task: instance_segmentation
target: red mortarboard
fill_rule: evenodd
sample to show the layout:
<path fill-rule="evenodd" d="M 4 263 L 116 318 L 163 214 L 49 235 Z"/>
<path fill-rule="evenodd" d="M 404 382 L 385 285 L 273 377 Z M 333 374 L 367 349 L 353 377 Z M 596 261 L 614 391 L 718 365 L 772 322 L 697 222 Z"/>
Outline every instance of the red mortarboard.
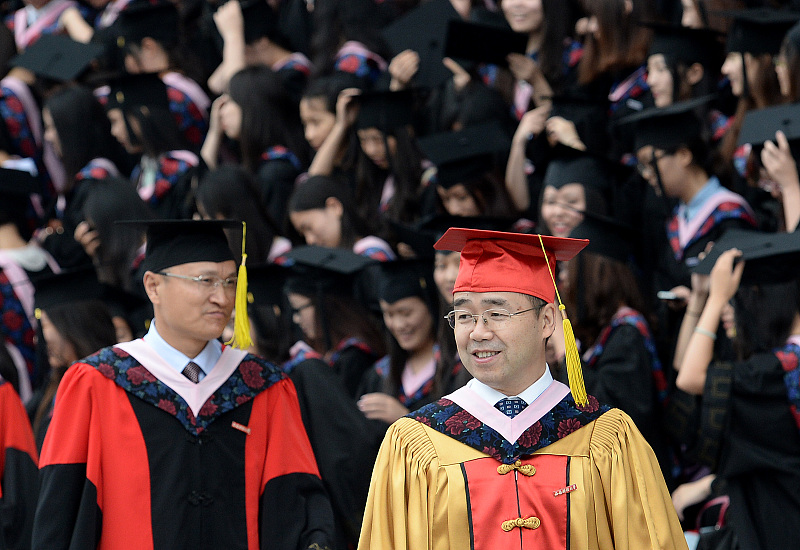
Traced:
<path fill-rule="evenodd" d="M 538 297 L 550 303 L 555 302 L 555 288 L 551 273 L 555 268 L 555 262 L 571 259 L 588 244 L 589 240 L 552 237 L 538 235 L 458 228 L 450 228 L 433 247 L 438 250 L 461 251 L 459 272 L 453 292 L 467 291 L 478 292 L 517 292 Z M 544 256 L 542 245 L 547 252 L 547 262 Z"/>

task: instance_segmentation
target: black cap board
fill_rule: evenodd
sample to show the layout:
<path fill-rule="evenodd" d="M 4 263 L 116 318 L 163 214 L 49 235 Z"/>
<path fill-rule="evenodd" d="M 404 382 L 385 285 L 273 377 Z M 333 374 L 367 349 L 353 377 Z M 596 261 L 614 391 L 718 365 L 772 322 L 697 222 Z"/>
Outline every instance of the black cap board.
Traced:
<path fill-rule="evenodd" d="M 269 38 L 272 41 L 277 43 L 283 47 L 291 48 L 290 44 L 287 38 L 283 36 L 279 26 L 279 15 L 267 4 L 266 0 L 239 0 L 240 2 L 244 26 L 244 35 L 245 43 L 250 44 L 263 37 Z"/>
<path fill-rule="evenodd" d="M 773 106 L 749 111 L 745 114 L 738 140 L 738 145 L 749 143 L 753 145 L 759 145 L 769 140 L 775 142 L 775 133 L 779 130 L 783 132 L 789 141 L 800 139 L 800 104 L 790 104 Z"/>
<path fill-rule="evenodd" d="M 0 197 L 27 197 L 33 193 L 37 193 L 41 191 L 41 186 L 38 180 L 27 171 L 5 168 L 0 168 Z"/>
<path fill-rule="evenodd" d="M 33 281 L 35 290 L 34 297 L 34 303 L 37 310 L 46 310 L 63 305 L 81 301 L 100 300 L 104 295 L 104 288 L 99 282 L 94 267 L 89 267 L 36 277 Z"/>
<path fill-rule="evenodd" d="M 431 0 L 422 4 L 399 18 L 383 30 L 383 37 L 395 55 L 407 49 L 413 50 L 419 54 L 420 60 L 419 68 L 414 80 L 417 85 L 434 88 L 453 75 L 442 63 L 445 49 L 444 32 L 450 20 L 457 20 L 459 16 L 449 0 Z"/>
<path fill-rule="evenodd" d="M 658 149 L 667 149 L 691 142 L 698 137 L 707 135 L 706 122 L 696 113 L 714 97 L 710 95 L 676 103 L 666 107 L 653 107 L 623 118 L 618 121 L 617 125 L 635 124 L 634 135 L 634 146 L 636 150 L 648 145 Z"/>
<path fill-rule="evenodd" d="M 608 191 L 612 186 L 612 180 L 614 165 L 609 161 L 586 152 L 566 147 L 559 147 L 557 155 L 548 163 L 543 182 L 544 187 L 550 186 L 559 189 L 565 185 L 573 183 L 579 183 L 596 189 L 602 192 Z"/>
<path fill-rule="evenodd" d="M 88 71 L 93 62 L 101 56 L 105 49 L 102 44 L 92 43 L 85 44 L 74 40 L 65 35 L 45 34 L 22 53 L 12 58 L 10 65 L 27 69 L 40 77 L 60 82 L 67 82 L 76 80 Z"/>
<path fill-rule="evenodd" d="M 294 248 L 283 256 L 288 260 L 284 265 L 292 269 L 286 283 L 286 292 L 294 292 L 307 295 L 314 295 L 320 291 L 327 293 L 346 295 L 353 295 L 356 276 L 368 266 L 376 264 L 376 260 L 356 254 L 350 250 L 307 245 Z"/>
<path fill-rule="evenodd" d="M 649 51 L 648 56 L 661 54 L 668 58 L 683 62 L 688 66 L 694 63 L 699 63 L 717 72 L 721 66 L 724 58 L 724 45 L 722 41 L 723 33 L 707 28 L 696 29 L 682 26 L 659 23 L 649 23 L 646 25 L 654 30 L 653 36 Z"/>
<path fill-rule="evenodd" d="M 510 53 L 525 54 L 528 42 L 527 35 L 513 31 L 508 27 L 502 27 L 468 22 L 461 20 L 450 20 L 448 24 L 444 54 L 451 58 L 508 66 L 507 57 Z"/>
<path fill-rule="evenodd" d="M 725 15 L 730 15 L 733 19 L 728 35 L 726 48 L 728 52 L 734 52 L 749 53 L 753 55 L 767 54 L 774 55 L 778 53 L 786 33 L 800 18 L 800 13 L 763 7 L 743 10 L 724 12 Z"/>
<path fill-rule="evenodd" d="M 359 106 L 359 110 L 356 125 L 356 129 L 376 128 L 385 133 L 392 134 L 396 129 L 413 123 L 413 92 L 409 89 L 399 91 L 370 91 L 359 94 L 355 99 Z"/>
<path fill-rule="evenodd" d="M 143 73 L 141 74 L 128 74 L 117 77 L 109 82 L 110 89 L 106 108 L 110 110 L 116 108 L 128 111 L 141 106 L 161 108 L 169 111 L 169 103 L 166 85 L 156 73 Z"/>
<path fill-rule="evenodd" d="M 572 230 L 569 237 L 576 239 L 588 239 L 589 243 L 583 251 L 606 257 L 624 263 L 630 261 L 634 255 L 633 230 L 612 218 L 588 211 L 583 213 L 584 217 L 580 224 Z"/>
<path fill-rule="evenodd" d="M 706 257 L 695 266 L 693 272 L 709 275 L 721 253 L 732 248 L 742 250 L 742 258 L 746 263 L 742 279 L 743 284 L 752 284 L 759 283 L 766 284 L 786 282 L 797 279 L 800 274 L 800 233 L 770 233 L 732 229 L 728 231 L 715 244 Z"/>
<path fill-rule="evenodd" d="M 390 221 L 391 226 L 399 242 L 409 245 L 418 257 L 432 257 L 441 251 L 436 251 L 433 246 L 450 227 L 457 227 L 501 231 L 509 231 L 514 224 L 516 218 L 503 218 L 484 216 L 469 217 L 446 214 L 438 214 L 429 217 L 412 226 Z"/>
<path fill-rule="evenodd" d="M 197 262 L 213 262 L 238 261 L 229 246 L 224 229 L 242 229 L 241 222 L 233 220 L 156 220 L 152 221 L 123 221 L 117 222 L 147 227 L 145 257 L 141 265 L 141 270 L 157 272 L 176 265 Z"/>
<path fill-rule="evenodd" d="M 418 139 L 419 147 L 428 159 L 437 166 L 436 183 L 444 187 L 450 187 L 493 169 L 496 153 L 508 153 L 511 143 L 511 139 L 498 121 L 466 127 L 458 132 L 448 132 L 431 135 Z"/>
<path fill-rule="evenodd" d="M 145 0 L 134 0 L 121 11 L 117 19 L 109 28 L 110 33 L 106 34 L 117 48 L 124 49 L 132 43 L 137 44 L 146 37 L 150 37 L 168 48 L 177 43 L 179 35 L 179 16 L 177 8 L 173 3 L 166 0 L 156 0 L 152 2 Z"/>
<path fill-rule="evenodd" d="M 401 260 L 381 263 L 378 295 L 379 299 L 392 305 L 402 299 L 410 297 L 417 297 L 423 300 L 430 308 L 434 308 L 436 287 L 433 278 L 433 264 L 430 258 L 425 259 Z"/>

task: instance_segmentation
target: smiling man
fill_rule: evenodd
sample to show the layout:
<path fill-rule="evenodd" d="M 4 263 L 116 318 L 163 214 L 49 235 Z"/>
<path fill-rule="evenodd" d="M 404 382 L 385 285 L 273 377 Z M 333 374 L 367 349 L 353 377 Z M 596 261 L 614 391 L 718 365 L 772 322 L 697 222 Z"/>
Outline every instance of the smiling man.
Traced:
<path fill-rule="evenodd" d="M 279 368 L 258 357 L 224 345 L 217 341 L 233 313 L 237 281 L 237 266 L 222 227 L 241 227 L 238 221 L 161 221 L 148 223 L 143 283 L 154 310 L 154 319 L 145 338 L 102 349 L 70 367 L 59 386 L 53 418 L 43 446 L 40 463 L 41 489 L 34 525 L 34 549 L 193 549 L 328 549 L 333 533 L 333 516 L 301 418 L 295 388 Z"/>
<path fill-rule="evenodd" d="M 389 429 L 376 462 L 359 545 L 359 550 L 393 548 L 475 550 L 506 548 L 617 549 L 686 548 L 686 543 L 654 454 L 628 416 L 584 394 L 582 379 L 571 380 L 572 389 L 554 380 L 545 361 L 545 345 L 562 317 L 554 304 L 555 289 L 551 273 L 557 261 L 570 259 L 589 242 L 582 240 L 453 228 L 434 247 L 462 252 L 454 293 L 454 310 L 446 317 L 454 330 L 460 358 L 474 379 L 461 389 L 397 421 Z"/>

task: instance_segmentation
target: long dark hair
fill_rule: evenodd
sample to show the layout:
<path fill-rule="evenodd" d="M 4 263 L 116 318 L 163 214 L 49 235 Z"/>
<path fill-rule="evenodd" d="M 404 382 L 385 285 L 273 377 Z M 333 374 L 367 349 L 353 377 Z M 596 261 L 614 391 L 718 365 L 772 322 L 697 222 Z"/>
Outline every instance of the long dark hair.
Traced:
<path fill-rule="evenodd" d="M 767 352 L 784 345 L 791 332 L 795 316 L 800 310 L 800 291 L 797 278 L 791 282 L 741 286 L 734 297 L 734 307 L 737 331 L 734 346 L 739 360 L 745 360 L 755 353 Z"/>
<path fill-rule="evenodd" d="M 318 175 L 309 178 L 295 189 L 288 202 L 288 213 L 299 212 L 317 209 L 325 209 L 327 198 L 335 198 L 342 204 L 343 210 L 341 221 L 340 239 L 339 248 L 351 249 L 358 240 L 370 234 L 369 228 L 356 210 L 353 199 L 347 189 L 331 177 Z"/>
<path fill-rule="evenodd" d="M 147 107 L 141 106 L 125 111 L 125 116 L 137 122 L 139 129 L 138 134 L 129 136 L 133 144 L 138 142 L 146 155 L 155 158 L 167 152 L 177 150 L 192 150 L 193 148 L 180 131 L 169 109 L 165 107 L 152 105 Z M 134 131 L 128 122 L 128 132 Z"/>
<path fill-rule="evenodd" d="M 102 348 L 114 345 L 116 341 L 116 333 L 111 316 L 105 304 L 97 300 L 66 303 L 46 309 L 46 313 L 51 322 L 59 333 L 72 347 L 79 358 L 87 357 Z M 34 431 L 38 431 L 44 417 L 49 410 L 59 384 L 69 366 L 58 366 L 52 368 L 49 380 L 43 394 L 41 402 L 34 417 L 33 427 Z M 46 345 L 43 341 L 40 346 Z"/>
<path fill-rule="evenodd" d="M 612 73 L 640 65 L 645 61 L 651 33 L 647 28 L 640 25 L 641 21 L 649 20 L 649 2 L 644 0 L 632 0 L 632 13 L 625 14 L 625 0 L 584 0 L 584 7 L 588 15 L 596 17 L 600 31 L 597 36 L 590 35 L 585 38 L 584 54 L 578 66 L 579 83 L 588 84 L 604 73 Z"/>
<path fill-rule="evenodd" d="M 68 178 L 65 191 L 70 191 L 74 185 L 74 177 L 94 158 L 107 158 L 120 167 L 123 156 L 121 148 L 111 133 L 111 125 L 102 106 L 97 100 L 91 90 L 82 86 L 74 85 L 59 90 L 46 101 L 43 107 L 50 112 L 61 145 L 62 159 Z"/>
<path fill-rule="evenodd" d="M 396 152 L 392 154 L 385 138 L 386 154 L 389 165 L 389 172 L 376 166 L 361 150 L 356 162 L 356 186 L 355 201 L 363 218 L 376 225 L 382 191 L 384 183 L 389 174 L 394 176 L 395 192 L 383 215 L 386 219 L 399 222 L 412 222 L 417 220 L 419 216 L 421 179 L 423 171 L 422 164 L 423 157 L 414 137 L 413 131 L 408 125 L 396 129 L 389 134 L 396 139 Z"/>
<path fill-rule="evenodd" d="M 246 169 L 252 173 L 256 172 L 261 162 L 261 156 L 269 148 L 275 146 L 283 146 L 289 149 L 298 159 L 303 166 L 308 166 L 309 150 L 305 138 L 297 104 L 288 93 L 278 77 L 270 68 L 262 66 L 247 67 L 238 72 L 230 79 L 228 96 L 241 108 L 242 120 L 239 141 L 242 154 L 242 162 Z"/>
<path fill-rule="evenodd" d="M 280 233 L 279 228 L 264 207 L 256 190 L 252 175 L 238 165 L 224 165 L 215 170 L 207 172 L 201 177 L 196 193 L 196 199 L 199 205 L 210 218 L 236 219 L 247 223 L 246 252 L 250 263 L 254 265 L 267 263 L 274 238 Z M 235 251 L 241 250 L 242 233 L 238 230 L 227 233 L 231 249 Z"/>
<path fill-rule="evenodd" d="M 94 260 L 98 278 L 101 282 L 130 291 L 137 285 L 132 278 L 133 265 L 143 242 L 144 230 L 125 225 L 115 224 L 120 219 L 147 221 L 153 218 L 151 211 L 136 192 L 131 182 L 123 178 L 113 177 L 100 182 L 95 182 L 90 188 L 83 207 L 84 218 L 91 227 L 99 233 L 100 242 Z"/>
<path fill-rule="evenodd" d="M 620 306 L 625 305 L 645 315 L 647 314 L 646 305 L 636 276 L 628 265 L 620 261 L 596 254 L 585 252 L 569 262 L 567 269 L 568 277 L 568 289 L 565 295 L 565 304 L 570 312 L 576 338 L 590 346 L 594 343 L 603 328 L 609 324 Z"/>

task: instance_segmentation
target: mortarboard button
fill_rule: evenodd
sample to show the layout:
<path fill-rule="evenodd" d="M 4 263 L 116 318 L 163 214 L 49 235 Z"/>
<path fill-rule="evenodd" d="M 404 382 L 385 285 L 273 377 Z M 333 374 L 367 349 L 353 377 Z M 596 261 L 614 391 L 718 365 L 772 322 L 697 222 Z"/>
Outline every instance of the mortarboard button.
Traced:
<path fill-rule="evenodd" d="M 110 110 L 116 108 L 128 111 L 138 107 L 145 106 L 149 108 L 160 107 L 168 112 L 169 104 L 166 85 L 156 73 L 142 73 L 140 74 L 125 74 L 113 79 L 109 82 L 110 92 L 106 109 Z"/>
<path fill-rule="evenodd" d="M 760 145 L 769 140 L 775 141 L 775 134 L 778 130 L 782 131 L 790 142 L 800 139 L 800 104 L 786 104 L 748 111 L 745 115 L 738 140 L 738 145 L 749 143 L 753 145 Z"/>

